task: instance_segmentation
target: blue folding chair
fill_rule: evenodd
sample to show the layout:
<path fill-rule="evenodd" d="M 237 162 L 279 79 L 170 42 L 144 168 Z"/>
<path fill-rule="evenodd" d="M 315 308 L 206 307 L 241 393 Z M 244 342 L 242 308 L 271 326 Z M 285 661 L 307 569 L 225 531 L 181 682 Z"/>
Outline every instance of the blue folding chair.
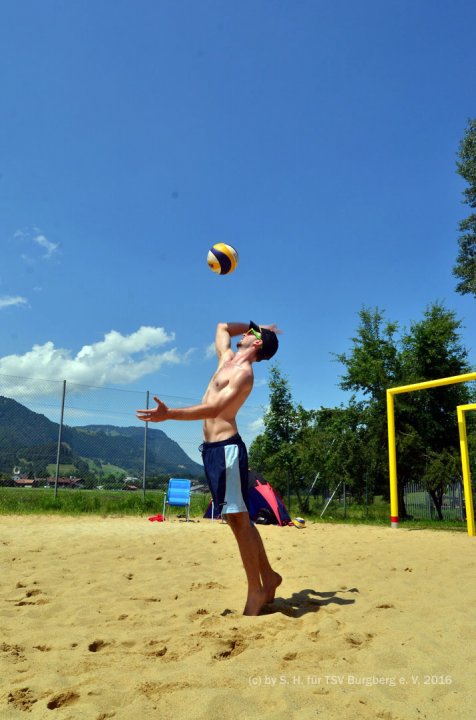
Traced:
<path fill-rule="evenodd" d="M 174 506 L 179 507 L 186 507 L 186 521 L 189 522 L 191 485 L 191 481 L 187 479 L 170 478 L 168 488 L 166 494 L 164 495 L 163 516 L 166 520 L 166 507 Z"/>

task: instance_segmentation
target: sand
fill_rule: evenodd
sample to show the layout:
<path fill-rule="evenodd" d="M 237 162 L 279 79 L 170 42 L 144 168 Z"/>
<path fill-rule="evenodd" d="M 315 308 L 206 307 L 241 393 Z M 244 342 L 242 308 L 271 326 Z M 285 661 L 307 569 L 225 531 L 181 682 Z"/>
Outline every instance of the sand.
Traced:
<path fill-rule="evenodd" d="M 242 616 L 245 597 L 244 573 L 230 529 L 224 523 L 207 521 L 156 523 L 143 518 L 2 517 L 0 521 L 0 719 L 5 720 L 56 718 L 63 720 L 138 720 L 178 718 L 299 718 L 403 720 L 469 719 L 474 717 L 476 569 L 476 539 L 459 532 L 414 531 L 384 527 L 307 524 L 306 528 L 259 526 L 272 564 L 284 577 L 273 606 L 257 618 Z"/>

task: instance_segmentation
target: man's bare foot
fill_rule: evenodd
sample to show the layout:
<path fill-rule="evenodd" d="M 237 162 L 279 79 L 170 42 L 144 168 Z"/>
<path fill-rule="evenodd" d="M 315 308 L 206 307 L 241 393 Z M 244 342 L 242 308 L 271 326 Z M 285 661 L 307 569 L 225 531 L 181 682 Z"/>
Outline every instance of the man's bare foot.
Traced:
<path fill-rule="evenodd" d="M 280 585 L 282 581 L 282 577 L 277 572 L 273 571 L 272 575 L 271 575 L 263 580 L 263 586 L 266 596 L 266 603 L 271 603 L 274 601 L 276 589 Z"/>
<path fill-rule="evenodd" d="M 249 592 L 248 595 L 246 604 L 242 615 L 255 616 L 259 615 L 261 610 L 266 603 L 266 594 L 264 589 L 254 592 Z"/>

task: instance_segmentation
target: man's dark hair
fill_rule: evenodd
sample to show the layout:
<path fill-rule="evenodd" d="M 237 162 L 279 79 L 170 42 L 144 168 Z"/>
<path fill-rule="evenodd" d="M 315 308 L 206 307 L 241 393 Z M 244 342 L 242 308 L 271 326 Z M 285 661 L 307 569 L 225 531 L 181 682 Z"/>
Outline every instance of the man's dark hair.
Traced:
<path fill-rule="evenodd" d="M 258 350 L 257 361 L 268 360 L 272 358 L 278 349 L 279 343 L 276 333 L 268 329 L 259 327 L 256 323 L 250 320 L 249 328 L 252 329 L 261 334 L 262 344 Z"/>

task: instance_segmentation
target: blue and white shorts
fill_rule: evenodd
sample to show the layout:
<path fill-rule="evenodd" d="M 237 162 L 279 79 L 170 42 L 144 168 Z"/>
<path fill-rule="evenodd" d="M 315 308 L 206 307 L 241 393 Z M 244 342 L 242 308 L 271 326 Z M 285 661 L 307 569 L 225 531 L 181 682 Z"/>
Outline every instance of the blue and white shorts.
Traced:
<path fill-rule="evenodd" d="M 215 515 L 233 513 L 248 512 L 248 457 L 246 447 L 239 434 L 235 435 L 223 441 L 211 442 L 204 442 L 200 448 L 202 455 L 206 478 L 213 499 L 215 510 Z"/>

